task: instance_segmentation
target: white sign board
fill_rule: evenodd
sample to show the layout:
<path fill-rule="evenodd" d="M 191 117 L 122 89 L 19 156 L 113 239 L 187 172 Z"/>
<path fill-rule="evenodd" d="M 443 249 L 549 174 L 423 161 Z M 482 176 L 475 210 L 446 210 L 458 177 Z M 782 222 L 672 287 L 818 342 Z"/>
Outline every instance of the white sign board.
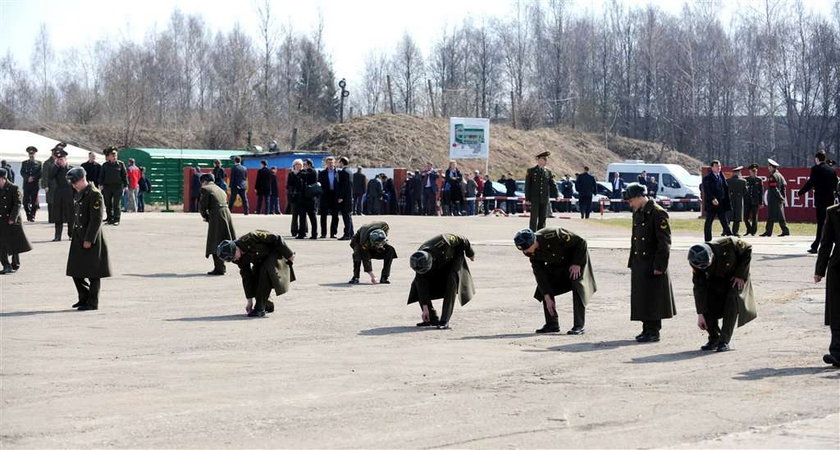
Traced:
<path fill-rule="evenodd" d="M 450 159 L 488 159 L 489 155 L 489 133 L 490 123 L 489 119 L 483 118 L 456 118 L 454 117 L 450 119 L 450 142 L 449 155 Z"/>

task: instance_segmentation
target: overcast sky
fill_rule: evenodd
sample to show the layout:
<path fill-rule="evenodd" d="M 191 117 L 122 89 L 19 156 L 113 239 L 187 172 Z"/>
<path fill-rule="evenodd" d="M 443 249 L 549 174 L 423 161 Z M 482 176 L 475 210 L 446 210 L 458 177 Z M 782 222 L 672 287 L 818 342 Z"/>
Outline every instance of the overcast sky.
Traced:
<path fill-rule="evenodd" d="M 189 14 L 200 13 L 213 31 L 226 31 L 238 23 L 256 38 L 256 0 L 220 1 L 200 0 L 0 0 L 0 50 L 11 52 L 21 65 L 28 68 L 34 40 L 41 23 L 47 24 L 53 46 L 57 53 L 72 47 L 83 47 L 100 39 L 129 39 L 140 41 L 149 30 L 166 28 L 171 13 L 176 9 Z M 468 17 L 477 22 L 487 18 L 506 16 L 513 8 L 514 0 L 292 0 L 272 0 L 271 6 L 279 21 L 290 24 L 299 32 L 310 33 L 318 21 L 319 15 L 323 17 L 326 49 L 333 62 L 337 79 L 345 76 L 350 82 L 361 74 L 365 55 L 372 49 L 381 49 L 390 53 L 404 32 L 412 34 L 425 56 L 444 27 L 456 25 Z M 722 20 L 727 20 L 740 9 L 760 4 L 763 0 L 696 0 L 713 2 L 720 7 Z M 679 13 L 683 3 L 678 0 L 624 0 L 633 5 L 655 4 L 667 12 Z M 605 0 L 571 0 L 571 6 L 575 13 L 590 13 L 601 8 Z M 829 15 L 833 0 L 803 0 L 808 7 Z M 542 0 L 520 0 L 524 2 Z"/>

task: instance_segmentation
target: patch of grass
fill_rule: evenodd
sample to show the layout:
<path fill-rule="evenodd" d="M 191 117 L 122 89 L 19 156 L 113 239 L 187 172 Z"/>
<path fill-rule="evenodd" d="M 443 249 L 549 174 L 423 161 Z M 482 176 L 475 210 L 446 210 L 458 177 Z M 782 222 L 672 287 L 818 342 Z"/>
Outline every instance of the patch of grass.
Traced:
<path fill-rule="evenodd" d="M 704 219 L 693 219 L 671 218 L 670 223 L 672 231 L 681 231 L 692 232 L 702 234 L 704 226 Z M 816 232 L 816 224 L 808 223 L 787 223 L 788 227 L 793 235 L 813 236 Z M 632 227 L 632 218 L 616 218 L 598 222 L 603 225 L 620 227 L 628 229 Z M 713 232 L 716 236 L 721 232 L 720 224 L 716 222 L 713 228 Z M 764 222 L 760 222 L 758 228 L 759 234 L 764 232 Z M 781 231 L 777 224 L 774 228 L 774 235 L 779 234 Z M 745 227 L 742 221 L 740 233 L 744 233 Z"/>

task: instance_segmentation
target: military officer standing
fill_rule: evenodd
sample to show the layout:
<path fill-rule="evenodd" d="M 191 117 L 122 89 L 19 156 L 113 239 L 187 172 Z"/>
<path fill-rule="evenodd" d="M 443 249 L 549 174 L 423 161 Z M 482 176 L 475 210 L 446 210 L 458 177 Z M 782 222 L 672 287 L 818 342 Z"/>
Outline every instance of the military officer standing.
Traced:
<path fill-rule="evenodd" d="M 67 223 L 67 228 L 68 238 L 72 238 L 72 234 L 74 207 L 73 203 L 74 195 L 73 187 L 66 177 L 68 172 L 71 168 L 66 161 L 67 153 L 64 149 L 59 149 L 56 155 L 55 165 L 51 171 L 53 198 L 52 212 L 54 222 L 55 232 L 53 241 L 60 241 L 63 227 L 63 224 Z"/>
<path fill-rule="evenodd" d="M 557 186 L 551 171 L 545 168 L 550 152 L 546 151 L 537 155 L 537 165 L 527 170 L 525 182 L 525 201 L 530 204 L 530 230 L 535 231 L 545 227 L 546 218 L 550 212 L 550 200 L 558 197 Z"/>
<path fill-rule="evenodd" d="M 217 256 L 227 262 L 234 262 L 239 268 L 246 299 L 246 310 L 248 317 L 264 317 L 266 313 L 272 313 L 274 309 L 274 303 L 268 300 L 272 290 L 279 296 L 288 292 L 291 282 L 295 281 L 295 274 L 292 266 L 294 259 L 294 253 L 285 243 L 282 237 L 263 230 L 256 230 L 242 236 L 236 240 L 227 240 L 220 243 L 217 249 Z"/>
<path fill-rule="evenodd" d="M 674 297 L 668 271 L 671 237 L 668 213 L 655 202 L 646 197 L 646 189 L 640 185 L 630 185 L 624 195 L 634 212 L 632 219 L 633 224 L 631 246 L 628 266 L 631 270 L 631 321 L 642 321 L 643 325 L 642 333 L 635 337 L 638 342 L 658 342 L 660 338 L 661 321 L 676 315 Z"/>
<path fill-rule="evenodd" d="M 84 169 L 80 167 L 74 167 L 67 172 L 67 180 L 72 186 L 75 191 L 72 235 L 67 266 L 66 275 L 72 277 L 78 293 L 78 302 L 72 306 L 81 310 L 98 310 L 100 284 L 101 279 L 111 276 L 107 245 L 102 230 L 102 211 L 103 197 L 97 188 L 87 181 Z"/>
<path fill-rule="evenodd" d="M 363 263 L 365 272 L 370 276 L 371 284 L 378 284 L 372 268 L 371 259 L 383 259 L 383 266 L 379 283 L 390 284 L 389 278 L 392 262 L 397 256 L 395 249 L 388 243 L 387 236 L 390 226 L 385 222 L 374 222 L 362 226 L 355 233 L 350 241 L 350 246 L 353 250 L 353 275 L 348 284 L 359 284 L 360 267 Z"/>
<path fill-rule="evenodd" d="M 21 163 L 21 175 L 23 183 L 23 207 L 25 211 L 28 222 L 34 222 L 36 213 L 39 208 L 39 202 L 38 198 L 39 190 L 39 183 L 42 176 L 42 163 L 34 158 L 38 150 L 33 146 L 29 146 L 26 150 L 30 158 Z"/>
<path fill-rule="evenodd" d="M 205 257 L 213 257 L 214 269 L 207 275 L 224 275 L 226 271 L 224 261 L 216 255 L 216 250 L 222 241 L 235 239 L 236 237 L 232 221 L 232 217 L 228 208 L 226 193 L 216 184 L 214 174 L 206 173 L 200 176 L 201 185 L 199 207 L 199 211 L 203 220 L 208 223 L 208 230 L 205 251 Z"/>
<path fill-rule="evenodd" d="M 744 219 L 747 230 L 745 234 L 754 236 L 757 232 L 758 226 L 758 210 L 762 205 L 764 192 L 762 179 L 757 176 L 758 168 L 758 164 L 753 164 L 749 166 L 750 176 L 746 178 L 746 195 L 744 199 L 745 212 Z"/>
<path fill-rule="evenodd" d="M 829 353 L 824 355 L 823 359 L 825 363 L 840 367 L 840 244 L 840 205 L 834 205 L 827 208 L 826 213 L 826 219 L 818 252 L 815 270 L 814 281 L 818 284 L 824 277 L 826 281 L 825 316 L 825 325 L 830 327 L 831 338 L 829 346 Z"/>
<path fill-rule="evenodd" d="M 559 332 L 559 324 L 555 301 L 556 296 L 572 291 L 573 301 L 573 327 L 566 333 L 570 335 L 579 335 L 585 333 L 585 309 L 588 302 L 597 289 L 589 256 L 586 240 L 572 232 L 559 227 L 548 227 L 540 230 L 535 233 L 529 229 L 520 230 L 514 237 L 515 246 L 529 258 L 537 284 L 534 298 L 542 302 L 545 319 L 545 325 L 535 333 Z"/>
<path fill-rule="evenodd" d="M 55 167 L 55 162 L 58 152 L 64 148 L 65 143 L 58 143 L 51 151 L 51 156 L 43 162 L 42 167 L 41 189 L 42 187 L 45 191 L 45 198 L 48 208 L 48 219 L 49 223 L 54 223 L 55 220 L 53 216 L 52 208 L 54 193 L 54 184 L 53 171 Z"/>
<path fill-rule="evenodd" d="M 450 320 L 454 307 L 455 297 L 459 297 L 462 306 L 466 305 L 474 296 L 474 287 L 472 277 L 465 259 L 474 260 L 475 254 L 467 238 L 453 234 L 446 233 L 434 237 L 422 244 L 417 252 L 410 256 L 410 266 L 416 274 L 410 289 L 408 304 L 417 302 L 421 308 L 422 321 L 416 325 L 422 327 L 435 325 L 440 329 L 448 329 Z M 442 314 L 439 318 L 432 304 L 432 300 L 443 298 Z"/>
<path fill-rule="evenodd" d="M 778 170 L 779 164 L 772 159 L 768 159 L 768 167 L 770 175 L 767 182 L 767 198 L 768 214 L 765 232 L 759 236 L 768 237 L 772 236 L 774 223 L 778 222 L 782 230 L 780 237 L 790 235 L 785 219 L 784 208 L 786 205 L 786 182 L 783 176 Z"/>
<path fill-rule="evenodd" d="M 106 162 L 101 165 L 100 174 L 98 185 L 101 188 L 105 203 L 106 215 L 106 223 L 117 226 L 120 222 L 121 209 L 120 204 L 123 191 L 128 187 L 127 171 L 126 167 L 122 161 L 117 160 L 118 150 L 114 147 L 110 147 L 104 150 Z"/>
<path fill-rule="evenodd" d="M 6 169 L 0 167 L 0 263 L 2 267 L 0 274 L 8 274 L 17 271 L 20 266 L 19 254 L 30 251 L 31 246 L 25 235 L 20 217 L 21 201 L 22 197 L 19 188 L 7 179 L 8 174 Z"/>
<path fill-rule="evenodd" d="M 731 176 L 727 181 L 729 191 L 731 208 L 730 212 L 731 230 L 734 236 L 739 236 L 740 224 L 743 219 L 744 207 L 744 201 L 747 191 L 747 182 L 742 178 L 741 173 L 743 166 L 739 166 L 732 169 Z"/>
<path fill-rule="evenodd" d="M 729 344 L 736 325 L 740 327 L 757 317 L 750 277 L 751 245 L 740 239 L 732 237 L 722 237 L 709 242 L 692 246 L 688 254 L 688 261 L 693 270 L 693 291 L 698 318 L 697 327 L 708 332 L 708 342 L 700 350 L 722 352 L 730 350 Z M 722 329 L 718 323 L 718 319 L 722 319 Z"/>

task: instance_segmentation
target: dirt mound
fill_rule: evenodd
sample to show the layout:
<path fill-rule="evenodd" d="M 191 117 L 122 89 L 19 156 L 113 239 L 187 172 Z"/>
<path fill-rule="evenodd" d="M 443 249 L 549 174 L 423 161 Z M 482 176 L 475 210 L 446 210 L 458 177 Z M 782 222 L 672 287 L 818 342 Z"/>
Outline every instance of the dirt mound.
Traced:
<path fill-rule="evenodd" d="M 665 149 L 654 143 L 610 136 L 609 149 L 603 145 L 603 136 L 563 128 L 555 129 L 518 130 L 506 125 L 492 124 L 490 134 L 490 173 L 494 177 L 511 170 L 517 178 L 523 177 L 527 168 L 533 164 L 534 155 L 546 150 L 553 152 L 548 165 L 556 172 L 573 174 L 581 171 L 586 164 L 599 179 L 603 177 L 607 164 L 628 159 L 642 159 L 648 162 L 677 163 L 694 173 L 700 170 L 701 162 L 687 155 Z M 449 121 L 442 118 L 427 118 L 404 115 L 382 114 L 355 118 L 341 124 L 330 125 L 298 148 L 313 150 L 330 150 L 333 154 L 349 156 L 352 165 L 419 168 L 431 160 L 437 167 L 445 167 L 448 161 Z M 470 170 L 477 169 L 484 171 L 485 160 L 460 160 L 458 164 Z"/>

